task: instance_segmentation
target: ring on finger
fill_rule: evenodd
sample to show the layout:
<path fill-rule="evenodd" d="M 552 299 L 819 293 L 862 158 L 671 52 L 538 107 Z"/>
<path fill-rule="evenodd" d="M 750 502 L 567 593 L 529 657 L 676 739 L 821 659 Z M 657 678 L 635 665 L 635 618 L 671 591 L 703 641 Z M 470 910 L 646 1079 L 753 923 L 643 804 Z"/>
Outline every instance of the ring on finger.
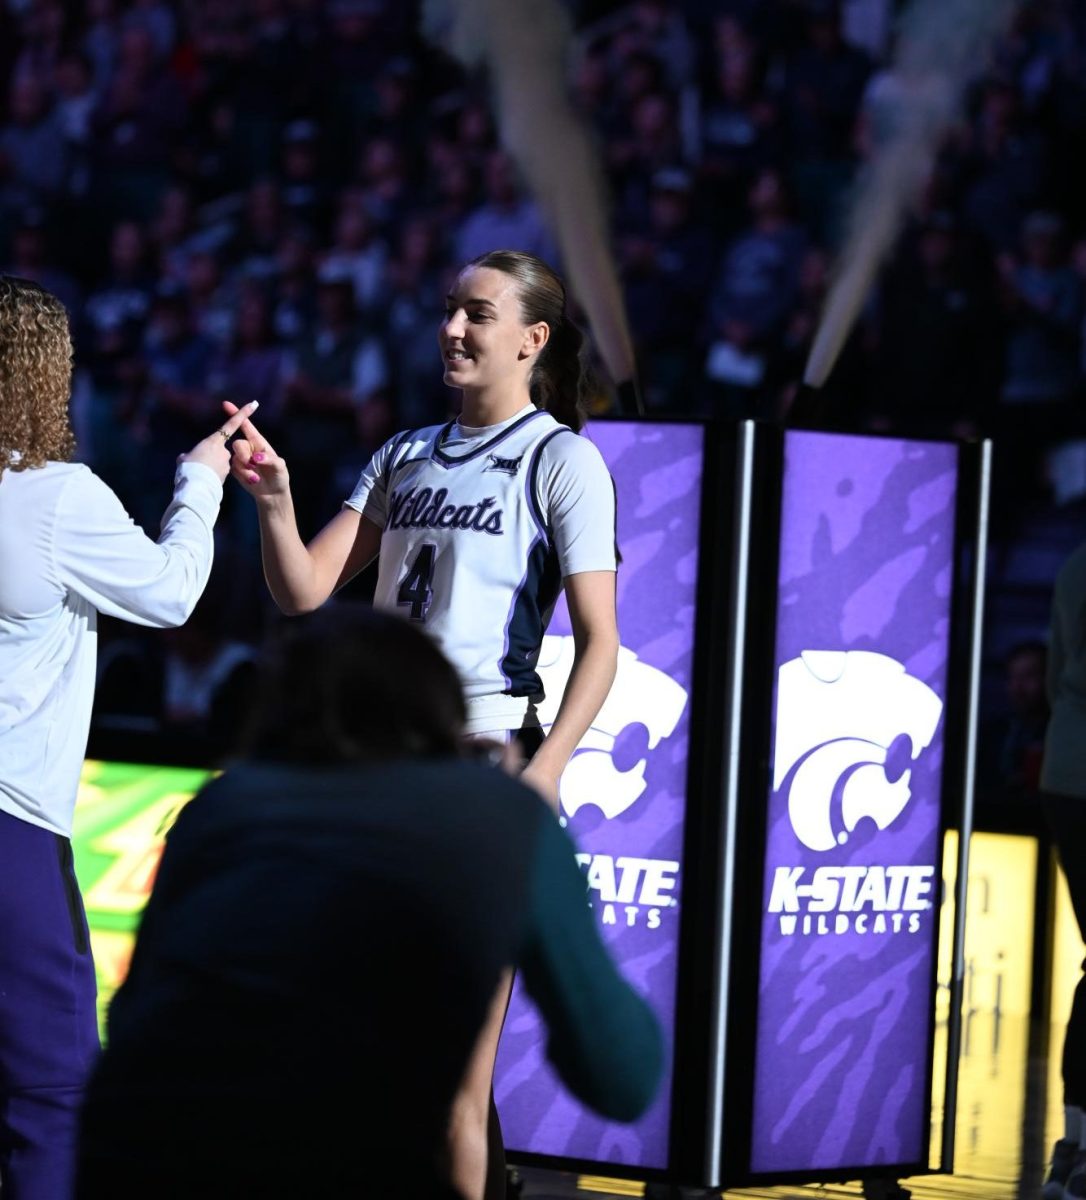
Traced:
<path fill-rule="evenodd" d="M 224 442 L 228 441 L 231 435 L 232 434 L 221 428 L 215 431 L 223 438 Z"/>

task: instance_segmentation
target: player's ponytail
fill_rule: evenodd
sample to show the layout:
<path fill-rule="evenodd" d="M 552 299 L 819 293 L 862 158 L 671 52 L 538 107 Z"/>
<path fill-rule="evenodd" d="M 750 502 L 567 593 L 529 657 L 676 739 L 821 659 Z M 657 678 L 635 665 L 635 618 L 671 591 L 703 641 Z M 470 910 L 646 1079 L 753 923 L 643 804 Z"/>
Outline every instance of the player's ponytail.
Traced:
<path fill-rule="evenodd" d="M 584 339 L 582 331 L 567 317 L 558 327 L 552 329 L 548 340 L 537 361 L 530 380 L 530 396 L 537 407 L 544 408 L 559 421 L 577 431 L 584 425 L 584 398 L 586 375 L 582 357 Z"/>
<path fill-rule="evenodd" d="M 523 252 L 502 250 L 480 256 L 467 265 L 497 270 L 517 280 L 522 319 L 525 324 L 546 323 L 549 328 L 549 338 L 536 360 L 529 381 L 530 396 L 533 403 L 576 431 L 581 429 L 585 420 L 584 404 L 589 384 L 583 356 L 584 340 L 582 332 L 567 316 L 565 288 L 559 276 L 541 259 Z"/>

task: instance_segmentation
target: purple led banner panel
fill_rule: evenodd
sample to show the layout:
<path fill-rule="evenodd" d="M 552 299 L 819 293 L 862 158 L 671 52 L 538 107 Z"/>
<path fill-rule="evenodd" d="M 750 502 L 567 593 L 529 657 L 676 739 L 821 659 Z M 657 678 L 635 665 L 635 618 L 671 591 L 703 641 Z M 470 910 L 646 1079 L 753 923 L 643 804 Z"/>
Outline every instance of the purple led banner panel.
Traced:
<path fill-rule="evenodd" d="M 618 540 L 623 560 L 618 572 L 618 615 L 622 646 L 616 681 L 606 703 L 562 778 L 562 815 L 576 843 L 592 907 L 602 935 L 625 976 L 652 1005 L 671 1047 L 674 1022 L 698 552 L 704 430 L 699 426 L 610 422 L 591 426 L 589 436 L 598 445 L 615 479 L 618 497 Z M 507 1147 L 518 1151 L 648 1167 L 666 1166 L 670 1115 L 670 1064 L 656 1101 L 641 1120 L 629 1126 L 604 1120 L 574 1101 L 544 1060 L 544 1033 L 534 1009 L 519 987 L 514 992 L 498 1055 L 495 1091 Z M 572 663 L 573 647 L 565 605 L 553 617 L 539 665 L 548 698 L 541 716 L 545 725 L 552 720 Z"/>
<path fill-rule="evenodd" d="M 937 860 L 958 464 L 954 445 L 792 431 L 785 440 L 775 667 L 773 754 L 764 883 L 751 1170 L 757 1174 L 917 1163 L 925 1157 L 938 897 Z"/>

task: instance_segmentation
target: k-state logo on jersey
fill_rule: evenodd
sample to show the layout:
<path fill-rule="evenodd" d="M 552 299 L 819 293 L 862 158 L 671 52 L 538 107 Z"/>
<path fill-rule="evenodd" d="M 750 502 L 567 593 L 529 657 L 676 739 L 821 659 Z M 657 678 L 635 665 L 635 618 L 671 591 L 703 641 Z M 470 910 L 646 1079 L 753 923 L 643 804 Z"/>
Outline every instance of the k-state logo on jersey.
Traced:
<path fill-rule="evenodd" d="M 624 771 L 617 768 L 612 757 L 618 735 L 632 724 L 642 724 L 648 732 L 647 750 L 651 751 L 674 732 L 688 699 L 686 690 L 660 670 L 638 660 L 635 652 L 620 646 L 615 680 L 607 699 L 562 775 L 560 797 L 562 810 L 570 818 L 584 805 L 595 805 L 611 820 L 630 808 L 645 791 L 646 756 Z M 539 719 L 545 731 L 553 724 L 574 660 L 574 639 L 570 636 L 545 635 L 537 667 L 547 697 L 539 707 Z"/>
<path fill-rule="evenodd" d="M 863 651 L 805 651 L 779 668 L 778 681 L 773 778 L 773 789 L 787 793 L 789 817 L 798 841 L 813 851 L 828 851 L 846 842 L 862 818 L 872 819 L 879 830 L 886 829 L 903 811 L 910 801 L 912 768 L 935 736 L 944 703 L 930 687 L 907 673 L 903 665 L 887 655 Z"/>
<path fill-rule="evenodd" d="M 523 455 L 513 458 L 503 458 L 493 454 L 487 454 L 488 464 L 483 471 L 495 471 L 514 476 L 518 473 Z"/>

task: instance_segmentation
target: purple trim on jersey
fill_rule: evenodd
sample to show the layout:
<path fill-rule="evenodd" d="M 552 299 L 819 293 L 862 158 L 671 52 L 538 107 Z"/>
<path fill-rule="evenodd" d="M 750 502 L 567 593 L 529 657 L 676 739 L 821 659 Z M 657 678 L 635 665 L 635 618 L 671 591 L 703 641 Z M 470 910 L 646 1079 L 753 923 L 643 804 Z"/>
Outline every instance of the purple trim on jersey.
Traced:
<path fill-rule="evenodd" d="M 414 457 L 409 457 L 405 458 L 390 469 L 390 477 L 389 481 L 391 484 L 391 477 L 400 470 L 416 463 L 430 461 L 430 456 L 424 453 Z"/>
<path fill-rule="evenodd" d="M 546 627 L 561 591 L 562 581 L 557 555 L 542 536 L 532 541 L 526 556 L 525 572 L 513 594 L 505 625 L 502 656 L 498 663 L 498 669 L 506 685 L 505 694 L 521 697 L 543 696 L 542 682 L 537 671 L 538 657 Z"/>
<path fill-rule="evenodd" d="M 394 473 L 406 464 L 407 460 L 396 461 L 396 456 L 409 444 L 417 429 L 409 429 L 399 436 L 390 454 L 387 469 L 388 479 L 386 483 L 386 488 Z"/>
<path fill-rule="evenodd" d="M 551 533 L 538 502 L 536 483 L 542 451 L 554 438 L 563 433 L 575 433 L 572 429 L 564 426 L 553 431 L 540 440 L 533 451 L 525 482 L 529 511 L 542 537 L 550 544 L 551 540 Z"/>
<path fill-rule="evenodd" d="M 395 456 L 410 443 L 414 437 L 420 430 L 416 428 L 410 429 L 404 432 L 396 445 L 392 457 L 394 463 L 395 461 Z"/>
<path fill-rule="evenodd" d="M 437 437 L 432 457 L 447 466 L 453 466 L 470 461 L 487 452 L 506 438 L 522 428 L 527 423 L 546 414 L 545 410 L 536 409 L 507 428 L 474 450 L 462 456 L 452 456 L 445 453 L 440 447 L 452 428 L 454 422 L 448 423 Z"/>
<path fill-rule="evenodd" d="M 524 573 L 519 583 L 513 592 L 504 624 L 503 651 L 498 663 L 498 667 L 506 686 L 506 691 L 510 693 L 514 684 L 505 669 L 505 665 L 508 659 L 510 650 L 510 634 L 513 620 L 521 593 L 527 582 L 532 568 L 532 556 L 536 548 L 541 542 L 545 541 L 545 537 L 541 534 L 530 544 L 526 557 Z"/>

